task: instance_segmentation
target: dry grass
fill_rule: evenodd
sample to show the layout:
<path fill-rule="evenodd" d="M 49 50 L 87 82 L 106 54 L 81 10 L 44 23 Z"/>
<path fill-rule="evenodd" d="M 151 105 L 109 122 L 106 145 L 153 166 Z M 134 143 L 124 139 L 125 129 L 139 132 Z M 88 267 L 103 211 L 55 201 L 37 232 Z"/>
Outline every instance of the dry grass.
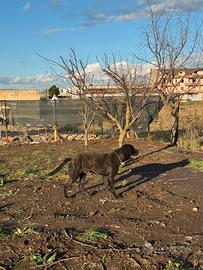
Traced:
<path fill-rule="evenodd" d="M 189 149 L 203 150 L 203 102 L 186 102 L 181 104 L 180 111 L 180 123 L 179 127 L 180 133 L 179 146 Z M 169 109 L 166 107 L 162 107 L 164 108 L 160 111 L 158 119 L 151 124 L 153 125 L 150 126 L 152 134 L 155 139 L 160 139 L 168 141 L 170 137 L 170 129 L 172 125 L 172 118 Z"/>

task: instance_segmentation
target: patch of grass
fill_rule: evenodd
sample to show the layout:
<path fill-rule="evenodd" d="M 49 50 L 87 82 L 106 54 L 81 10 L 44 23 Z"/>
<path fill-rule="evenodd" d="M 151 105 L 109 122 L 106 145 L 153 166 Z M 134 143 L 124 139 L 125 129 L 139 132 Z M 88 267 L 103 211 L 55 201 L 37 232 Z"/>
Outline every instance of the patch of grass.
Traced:
<path fill-rule="evenodd" d="M 45 158 L 43 157 L 46 157 L 46 155 L 44 151 L 45 150 L 35 150 L 34 153 L 33 151 L 31 155 L 34 157 L 38 157 L 37 158 L 41 157 Z"/>
<path fill-rule="evenodd" d="M 6 182 L 4 177 L 0 177 L 0 186 L 3 186 L 5 183 Z"/>
<path fill-rule="evenodd" d="M 166 270 L 186 270 L 184 263 L 182 261 L 178 261 L 174 262 L 170 260 L 169 260 L 165 268 L 163 269 Z"/>
<path fill-rule="evenodd" d="M 6 197 L 9 197 L 13 195 L 14 195 L 14 194 L 13 190 L 7 190 L 9 191 L 4 191 L 0 193 L 0 198 L 1 196 L 4 200 Z"/>
<path fill-rule="evenodd" d="M 68 172 L 69 170 L 67 165 L 66 165 L 61 169 L 60 173 L 61 171 L 61 174 L 68 174 Z"/>
<path fill-rule="evenodd" d="M 37 150 L 33 152 L 30 157 L 30 160 L 36 164 L 36 163 L 38 164 L 42 163 L 44 164 L 48 164 L 53 160 L 50 157 L 48 153 L 47 153 L 43 150 Z"/>
<path fill-rule="evenodd" d="M 97 230 L 89 229 L 91 230 L 88 230 L 81 234 L 79 238 L 84 241 L 92 241 L 103 240 L 107 240 L 109 236 L 108 233 Z"/>
<path fill-rule="evenodd" d="M 199 171 L 203 172 L 203 159 L 189 159 L 190 165 L 192 167 L 198 170 Z"/>
<path fill-rule="evenodd" d="M 119 168 L 119 172 L 118 173 L 120 174 L 124 172 L 126 172 L 127 169 L 126 168 L 124 165 L 124 163 L 122 164 L 121 162 L 121 166 Z"/>
<path fill-rule="evenodd" d="M 13 235 L 13 238 L 23 237 L 29 235 L 33 234 L 34 232 L 34 230 L 32 226 L 27 226 L 21 229 L 22 228 L 16 228 L 16 230 Z"/>
<path fill-rule="evenodd" d="M 13 182 L 14 180 L 7 177 L 0 177 L 0 186 L 2 186 L 9 182 Z"/>
<path fill-rule="evenodd" d="M 70 156 L 68 155 L 72 156 L 76 154 L 77 152 L 77 150 L 73 149 L 69 149 L 68 152 L 68 154 L 66 155 Z"/>
<path fill-rule="evenodd" d="M 43 169 L 37 166 L 31 166 L 26 168 L 20 169 L 19 168 L 16 172 L 15 170 L 15 176 L 18 177 L 24 177 L 30 175 L 37 175 L 42 176 L 47 174 L 48 172 L 48 170 L 47 169 Z"/>
<path fill-rule="evenodd" d="M 119 183 L 119 187 L 124 187 L 128 184 L 128 180 L 126 179 L 124 180 L 123 181 Z"/>
<path fill-rule="evenodd" d="M 8 237 L 8 233 L 6 229 L 2 226 L 0 226 L 0 240 L 3 240 L 7 238 Z"/>
<path fill-rule="evenodd" d="M 14 161 L 11 161 L 15 164 L 20 164 L 25 162 L 26 159 L 27 161 L 27 156 L 23 156 L 25 157 L 18 157 L 12 160 Z"/>
<path fill-rule="evenodd" d="M 52 254 L 53 255 L 47 254 L 43 255 L 43 254 L 38 253 L 33 255 L 32 256 L 31 254 L 29 258 L 31 262 L 35 264 L 36 265 L 46 264 L 50 264 L 54 262 L 56 259 L 56 253 Z"/>
<path fill-rule="evenodd" d="M 0 169 L 1 175 L 9 175 L 11 171 L 5 164 L 0 163 Z"/>
<path fill-rule="evenodd" d="M 3 176 L 0 177 L 0 186 L 4 186 L 5 184 L 10 183 L 16 181 L 12 176 L 12 173 L 11 175 L 7 175 Z"/>

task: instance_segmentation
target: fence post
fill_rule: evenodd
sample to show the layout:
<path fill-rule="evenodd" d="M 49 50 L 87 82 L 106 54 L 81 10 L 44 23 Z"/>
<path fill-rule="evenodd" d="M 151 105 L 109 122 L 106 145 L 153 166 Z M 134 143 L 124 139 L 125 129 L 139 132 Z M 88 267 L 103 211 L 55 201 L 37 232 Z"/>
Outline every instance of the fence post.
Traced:
<path fill-rule="evenodd" d="M 54 133 L 54 142 L 57 142 L 58 132 L 57 128 L 56 115 L 56 98 L 53 97 L 52 99 L 53 103 L 53 117 L 54 123 L 53 127 Z"/>
<path fill-rule="evenodd" d="M 5 121 L 6 133 L 6 137 L 8 140 L 8 124 L 7 113 L 6 108 L 7 110 L 7 104 L 5 99 L 4 103 L 4 107 Z"/>

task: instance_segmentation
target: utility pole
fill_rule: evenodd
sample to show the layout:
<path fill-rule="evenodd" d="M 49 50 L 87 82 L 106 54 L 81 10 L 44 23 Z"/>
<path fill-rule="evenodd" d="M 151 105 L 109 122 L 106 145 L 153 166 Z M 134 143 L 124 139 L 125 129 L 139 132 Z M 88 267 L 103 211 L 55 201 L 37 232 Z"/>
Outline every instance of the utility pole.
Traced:
<path fill-rule="evenodd" d="M 27 62 L 25 61 L 21 61 L 21 66 L 23 74 L 24 86 L 25 89 L 26 87 L 26 83 L 25 70 L 27 66 Z"/>

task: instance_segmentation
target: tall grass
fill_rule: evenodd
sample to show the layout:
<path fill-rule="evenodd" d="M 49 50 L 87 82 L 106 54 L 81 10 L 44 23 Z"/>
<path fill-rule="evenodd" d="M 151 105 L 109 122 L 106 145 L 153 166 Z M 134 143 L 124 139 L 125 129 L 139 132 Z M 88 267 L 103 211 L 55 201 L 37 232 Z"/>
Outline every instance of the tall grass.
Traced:
<path fill-rule="evenodd" d="M 179 135 L 179 143 L 178 141 L 179 146 L 188 149 L 199 150 L 203 150 L 203 100 L 198 102 L 185 102 L 181 104 L 180 109 Z M 156 140 L 169 141 L 170 137 L 170 131 L 172 124 L 172 117 L 168 108 L 167 107 L 163 107 L 159 114 L 159 117 L 151 124 L 150 128 L 151 132 L 151 136 Z"/>

